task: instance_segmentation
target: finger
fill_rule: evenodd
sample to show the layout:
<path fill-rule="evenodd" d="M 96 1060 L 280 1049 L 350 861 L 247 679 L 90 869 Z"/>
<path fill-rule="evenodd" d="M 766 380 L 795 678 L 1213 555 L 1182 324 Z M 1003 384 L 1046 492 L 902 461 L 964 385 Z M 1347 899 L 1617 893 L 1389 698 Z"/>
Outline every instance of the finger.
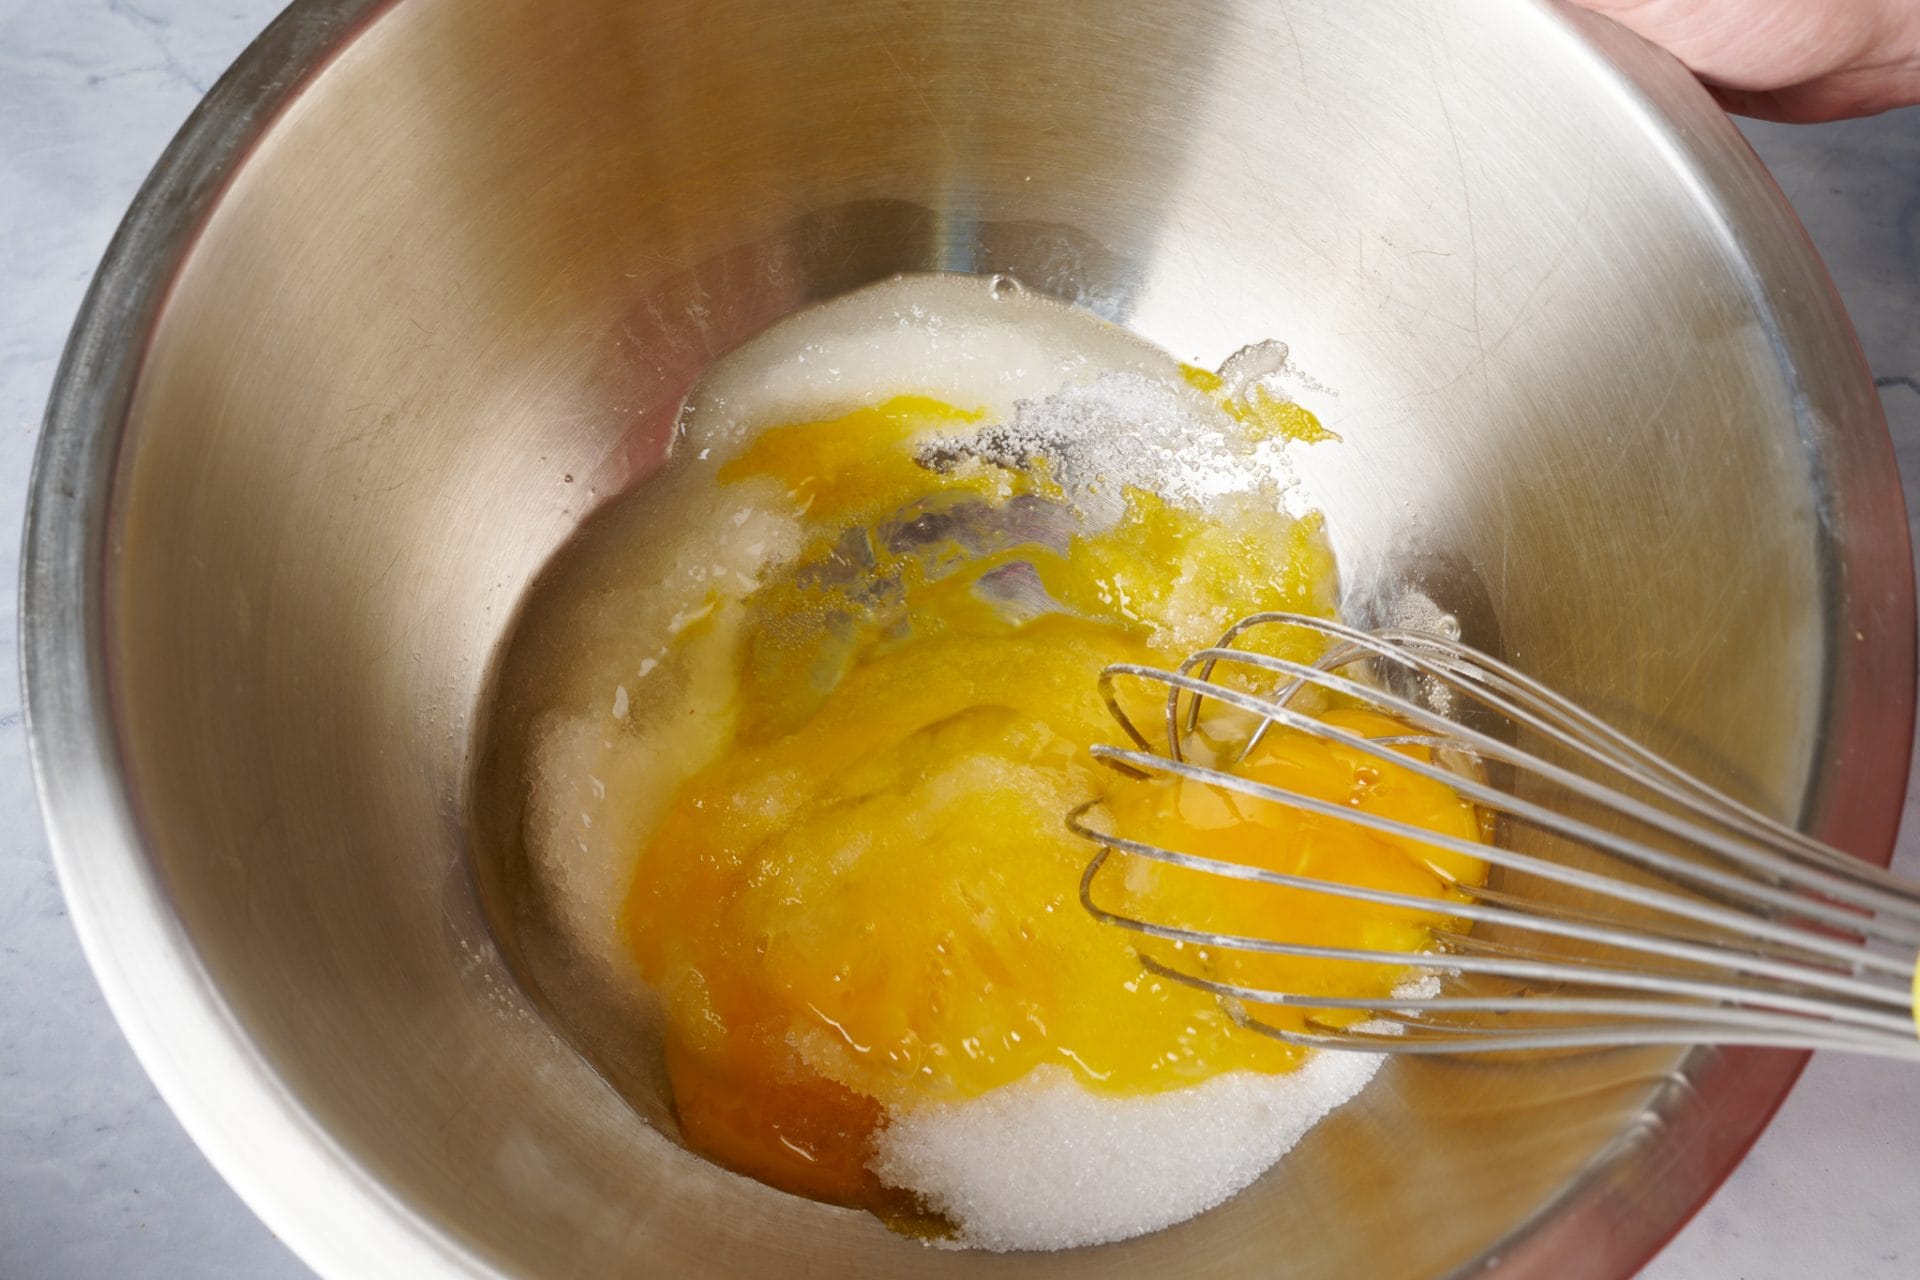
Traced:
<path fill-rule="evenodd" d="M 1892 66 L 1859 69 L 1784 88 L 1761 90 L 1738 89 L 1706 82 L 1709 90 L 1727 112 L 1755 118 L 1792 123 L 1820 123 L 1875 114 L 1913 102 L 1920 93 L 1920 70 Z"/>
<path fill-rule="evenodd" d="M 1782 96 L 1780 92 L 1733 89 L 1707 84 L 1707 88 L 1719 105 L 1730 114 L 1761 120 L 1785 123 L 1814 123 L 1793 112 L 1790 106 L 1780 101 Z"/>

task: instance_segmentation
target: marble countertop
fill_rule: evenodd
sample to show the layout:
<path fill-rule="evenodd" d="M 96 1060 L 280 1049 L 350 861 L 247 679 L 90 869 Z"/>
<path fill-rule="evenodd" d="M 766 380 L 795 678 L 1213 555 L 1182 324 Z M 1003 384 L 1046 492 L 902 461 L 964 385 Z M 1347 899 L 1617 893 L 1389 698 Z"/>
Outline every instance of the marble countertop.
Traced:
<path fill-rule="evenodd" d="M 221 1182 L 160 1101 L 116 1029 L 79 951 L 53 874 L 27 768 L 17 693 L 0 694 L 0 1276 L 10 1280 L 191 1277 L 272 1280 L 312 1275 Z M 210 83 L 280 7 L 282 0 L 0 0 L 0 530 L 16 538 L 42 408 L 67 329 L 110 234 L 150 165 Z M 1825 1276 L 1888 1280 L 1920 1274 L 1920 1216 L 1912 1211 L 1920 1153 L 1920 1073 L 1885 1063 L 1818 1057 L 1755 1150 L 1707 1207 L 1643 1273 L 1649 1280 L 1797 1280 Z M 1872 120 L 1812 128 L 1754 126 L 1748 131 L 1818 243 L 1850 308 L 1881 390 L 1908 494 L 1920 494 L 1920 108 Z M 0 654 L 14 667 L 17 554 L 8 553 L 0 586 Z M 1910 784 L 1898 867 L 1920 876 L 1920 798 Z"/>

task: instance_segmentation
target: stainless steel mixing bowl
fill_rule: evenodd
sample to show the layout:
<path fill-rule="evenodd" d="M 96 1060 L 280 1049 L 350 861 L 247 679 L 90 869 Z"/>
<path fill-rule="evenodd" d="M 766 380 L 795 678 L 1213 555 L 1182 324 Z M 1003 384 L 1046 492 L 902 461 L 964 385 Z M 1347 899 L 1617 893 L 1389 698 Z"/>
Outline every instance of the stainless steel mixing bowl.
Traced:
<path fill-rule="evenodd" d="M 801 305 L 901 269 L 1004 271 L 1210 363 L 1248 339 L 1277 335 L 1337 394 L 1340 446 L 1313 455 L 1357 616 L 1448 608 L 1485 642 L 1765 805 L 1877 861 L 1887 855 L 1903 778 L 1915 655 L 1908 546 L 1888 440 L 1846 320 L 1797 223 L 1737 133 L 1675 64 L 1602 23 L 1527 0 L 1191 0 L 1187 3 L 850 0 L 299 0 L 208 97 L 144 189 L 94 283 L 59 375 L 35 479 L 26 563 L 25 650 L 34 757 L 72 913 L 116 1015 L 185 1126 L 272 1227 L 328 1277 L 703 1275 L 1619 1276 L 1637 1267 L 1712 1189 L 1764 1123 L 1801 1065 L 1793 1054 L 1633 1052 L 1543 1064 L 1396 1062 L 1256 1189 L 1198 1221 L 1125 1245 L 1061 1256 L 957 1256 L 717 1171 L 661 1140 L 530 1007 L 483 923 L 466 853 L 469 745 L 494 655 L 529 579 L 591 509 L 658 460 L 675 399 L 714 355 Z"/>

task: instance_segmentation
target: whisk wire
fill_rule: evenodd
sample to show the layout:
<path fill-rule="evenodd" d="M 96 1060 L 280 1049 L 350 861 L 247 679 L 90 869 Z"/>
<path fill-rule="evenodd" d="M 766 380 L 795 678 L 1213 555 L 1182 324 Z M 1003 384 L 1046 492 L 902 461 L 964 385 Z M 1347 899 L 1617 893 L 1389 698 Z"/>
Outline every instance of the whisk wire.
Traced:
<path fill-rule="evenodd" d="M 1732 949 L 1673 942 L 1648 934 L 1639 934 L 1462 902 L 1451 902 L 1284 873 L 1179 852 L 1095 831 L 1074 817 L 1069 829 L 1106 847 L 1087 870 L 1096 874 L 1109 850 L 1216 875 L 1487 924 L 1495 924 L 1704 965 L 1724 965 L 1752 975 L 1827 991 L 1831 995 L 1904 1008 L 1904 1003 L 1881 987 L 1826 970 L 1758 958 Z M 1094 874 L 1083 875 L 1082 905 L 1102 920 L 1172 941 L 1258 953 L 1330 959 L 1355 959 L 1347 951 L 1300 950 L 1301 944 L 1152 924 L 1103 908 L 1089 896 Z M 1511 971 L 1481 963 L 1488 957 L 1473 957 L 1475 971 L 1554 981 L 1633 985 L 1647 975 L 1615 966 L 1563 963 L 1547 969 L 1537 962 L 1519 961 Z M 1704 999 L 1737 1000 L 1751 992 L 1734 985 L 1690 982 L 1685 990 Z M 1405 953 L 1366 951 L 1363 957 L 1372 963 L 1408 962 Z M 1793 999 L 1788 991 L 1769 992 L 1769 999 Z M 1446 963 L 1452 968 L 1467 957 L 1450 954 Z"/>
<path fill-rule="evenodd" d="M 1438 865 L 1429 869 L 1459 896 L 1441 899 L 1353 885 L 1164 848 L 1086 822 L 1092 804 L 1069 815 L 1070 829 L 1099 846 L 1080 879 L 1081 904 L 1098 919 L 1198 956 L 1214 973 L 1185 972 L 1143 951 L 1150 972 L 1214 993 L 1243 1024 L 1293 1044 L 1394 1053 L 1550 1051 L 1671 1043 L 1828 1048 L 1920 1059 L 1912 982 L 1920 935 L 1920 886 L 1860 862 L 1718 791 L 1548 687 L 1453 638 L 1400 629 L 1370 632 L 1307 616 L 1277 611 L 1246 618 L 1174 670 L 1119 663 L 1100 674 L 1100 695 L 1134 748 L 1095 747 L 1095 756 L 1136 777 L 1171 776 L 1449 852 L 1616 909 L 1607 912 L 1514 888 L 1454 883 Z M 1102 906 L 1093 889 L 1113 855 L 1458 921 L 1467 931 L 1434 930 L 1439 952 L 1419 955 L 1207 930 Z M 1541 854 L 1454 836 L 1251 777 L 1240 770 L 1264 736 L 1275 730 L 1308 735 L 1440 784 L 1508 824 L 1587 851 L 1577 867 L 1548 844 Z M 1232 982 L 1214 952 L 1265 955 L 1442 975 L 1440 995 L 1402 990 L 1387 998 L 1337 997 Z M 1254 719 L 1224 769 L 1191 759 L 1185 747 L 1209 699 Z M 1370 738 L 1291 705 L 1306 688 L 1378 709 L 1407 730 Z M 1315 632 L 1327 645 L 1313 664 L 1233 646 L 1253 628 L 1272 625 Z M 1164 742 L 1156 745 L 1131 718 L 1117 691 L 1123 679 L 1165 686 Z M 1305 1009 L 1308 1030 L 1274 1026 L 1248 1012 L 1248 1006 Z M 1259 693 L 1214 678 L 1222 663 L 1279 683 Z M 1376 683 L 1380 662 L 1422 682 L 1420 699 Z M 1459 720 L 1461 705 L 1505 728 L 1501 737 Z M 1333 1013 L 1371 1015 L 1356 1026 L 1326 1022 Z M 1535 738 L 1573 767 L 1520 746 Z M 1666 887 L 1625 879 L 1606 860 Z M 1486 982 L 1520 984 L 1512 992 L 1473 990 Z"/>
<path fill-rule="evenodd" d="M 1168 756 L 1098 746 L 1093 755 L 1140 771 L 1170 774 L 1421 843 L 1650 909 L 1798 946 L 1852 966 L 1868 955 L 1857 947 L 1733 910 L 1496 846 L 1448 836 L 1384 816 Z M 1223 703 L 1331 741 L 1449 787 L 1483 807 L 1528 820 L 1544 830 L 1594 846 L 1621 859 L 1673 877 L 1740 895 L 1852 930 L 1867 928 L 1891 932 L 1893 941 L 1905 941 L 1905 934 L 1853 911 L 1820 903 L 1649 846 L 1395 751 L 1371 740 L 1253 695 L 1152 668 L 1118 665 L 1107 669 L 1201 692 Z M 1434 717 L 1406 701 L 1384 693 L 1371 696 L 1382 706 L 1425 721 Z M 1328 688 L 1360 690 L 1354 682 L 1331 676 Z M 1632 817 L 1648 808 L 1622 796 Z M 1298 664 L 1273 659 L 1288 669 L 1307 670 Z M 1469 746 L 1486 741 L 1472 734 Z M 1579 780 L 1590 799 L 1591 785 Z"/>
<path fill-rule="evenodd" d="M 1183 692 L 1191 694 L 1193 708 L 1209 697 L 1260 717 L 1240 758 L 1275 724 L 1309 731 L 1451 786 L 1484 807 L 1535 822 L 1562 835 L 1603 845 L 1617 856 L 1631 858 L 1653 869 L 1769 903 L 1841 928 L 1856 929 L 1871 919 L 1853 908 L 1824 905 L 1794 893 L 1774 890 L 1747 877 L 1722 875 L 1692 859 L 1666 857 L 1657 850 L 1569 818 L 1559 812 L 1480 785 L 1472 779 L 1389 751 L 1394 740 L 1366 739 L 1288 709 L 1284 701 L 1307 683 L 1344 696 L 1372 703 L 1405 722 L 1444 733 L 1441 740 L 1482 760 L 1498 761 L 1727 860 L 1821 894 L 1864 894 L 1867 906 L 1911 919 L 1910 925 L 1878 920 L 1864 926 L 1891 942 L 1920 944 L 1920 904 L 1859 884 L 1824 867 L 1781 866 L 1778 855 L 1600 785 L 1590 779 L 1442 717 L 1413 701 L 1319 668 L 1268 655 L 1215 646 L 1191 657 L 1176 674 L 1145 666 L 1117 664 L 1103 673 L 1102 696 L 1134 740 L 1149 751 L 1153 748 L 1130 722 L 1110 687 L 1113 674 L 1126 674 L 1168 685 L 1170 705 Z M 1209 671 L 1221 660 L 1292 678 L 1290 683 L 1271 698 L 1252 698 L 1188 673 L 1197 665 Z M 1656 778 L 1648 786 L 1683 805 L 1688 797 L 1660 789 Z M 1171 739 L 1167 757 L 1179 761 L 1183 755 L 1178 738 Z M 1580 745 L 1543 727 L 1538 730 L 1575 750 Z M 1504 712 L 1530 729 L 1519 710 Z"/>
<path fill-rule="evenodd" d="M 1659 787 L 1665 795 L 1695 812 L 1825 866 L 1848 878 L 1877 885 L 1920 910 L 1920 886 L 1833 848 L 1710 787 L 1537 680 L 1449 638 L 1391 628 L 1375 634 L 1390 642 L 1427 645 L 1458 661 L 1450 667 L 1457 677 L 1535 703 L 1544 718 L 1557 722 L 1572 733 L 1571 746 L 1583 745 L 1628 779 Z"/>
<path fill-rule="evenodd" d="M 1304 1033 L 1273 1026 L 1250 1016 L 1235 1018 L 1242 1027 L 1301 1047 L 1408 1055 L 1454 1055 L 1488 1053 L 1546 1053 L 1565 1050 L 1588 1050 L 1674 1044 L 1763 1047 L 1810 1050 L 1836 1049 L 1872 1055 L 1920 1061 L 1920 1048 L 1891 1037 L 1867 1039 L 1837 1035 L 1822 1028 L 1796 1033 L 1769 1027 L 1724 1028 L 1707 1022 L 1640 1023 L 1547 1030 L 1445 1034 L 1402 1033 L 1398 1023 L 1392 1032 L 1349 1030 Z"/>
<path fill-rule="evenodd" d="M 1361 658 L 1382 658 L 1465 694 L 1513 722 L 1706 819 L 1732 828 L 1773 847 L 1777 855 L 1800 857 L 1853 882 L 1864 882 L 1888 893 L 1887 910 L 1901 910 L 1920 920 L 1920 887 L 1832 848 L 1723 794 L 1534 678 L 1448 637 L 1400 629 L 1367 632 L 1327 619 L 1277 611 L 1250 616 L 1231 627 L 1214 647 L 1183 662 L 1182 675 L 1201 664 L 1206 679 L 1219 659 L 1256 663 L 1266 655 L 1231 648 L 1234 639 L 1261 625 L 1282 625 L 1319 634 L 1341 642 L 1321 659 L 1320 668 L 1329 671 Z M 1188 731 L 1197 718 L 1200 698 L 1189 709 Z M 1249 740 L 1250 748 L 1267 729 L 1261 724 Z M 1363 697 L 1377 698 L 1381 691 L 1367 686 Z M 1170 712 L 1180 691 L 1169 691 Z M 1446 720 L 1449 734 L 1463 727 Z M 1177 749 L 1177 734 L 1169 742 Z"/>
<path fill-rule="evenodd" d="M 1446 1016 L 1462 1013 L 1511 1013 L 1516 997 L 1395 996 L 1379 999 L 1292 995 L 1195 976 L 1149 958 L 1144 963 L 1150 973 L 1243 1005 L 1287 1006 L 1318 1011 L 1354 1011 L 1393 1016 L 1384 1020 L 1431 1035 L 1448 1034 L 1496 1035 L 1506 1038 L 1528 1034 L 1541 1028 L 1445 1023 Z M 1800 1036 L 1809 1028 L 1806 1018 L 1758 1009 L 1649 998 L 1569 997 L 1529 994 L 1524 997 L 1530 1014 L 1613 1020 L 1610 1025 L 1633 1019 L 1666 1020 L 1677 1023 L 1706 1023 L 1750 1033 L 1767 1029 Z M 1886 1031 L 1896 1032 L 1895 1042 L 1920 1056 L 1920 1041 L 1912 1041 L 1908 1030 L 1891 1020 L 1857 1020 L 1857 1025 L 1832 1025 L 1831 1032 L 1862 1044 L 1877 1044 L 1887 1039 Z"/>

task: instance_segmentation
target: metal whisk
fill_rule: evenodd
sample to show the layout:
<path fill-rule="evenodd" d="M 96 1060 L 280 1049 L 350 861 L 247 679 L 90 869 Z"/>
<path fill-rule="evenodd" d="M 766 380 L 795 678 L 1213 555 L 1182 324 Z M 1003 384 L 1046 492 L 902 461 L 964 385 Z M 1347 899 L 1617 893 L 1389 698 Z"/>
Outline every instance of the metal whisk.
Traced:
<path fill-rule="evenodd" d="M 1920 1000 L 1920 886 L 1861 862 L 1724 795 L 1522 673 L 1447 636 L 1402 630 L 1363 631 L 1301 614 L 1267 613 L 1245 619 L 1173 671 L 1119 664 L 1101 674 L 1101 693 L 1134 748 L 1097 747 L 1097 756 L 1136 776 L 1173 775 L 1478 858 L 1491 868 L 1486 885 L 1455 885 L 1467 898 L 1443 909 L 1467 928 L 1436 933 L 1431 955 L 1303 945 L 1285 938 L 1212 933 L 1103 907 L 1101 870 L 1116 853 L 1224 876 L 1397 908 L 1435 911 L 1434 900 L 1278 872 L 1144 843 L 1092 821 L 1087 806 L 1068 819 L 1073 830 L 1101 846 L 1081 878 L 1082 905 L 1104 922 L 1204 952 L 1209 948 L 1406 970 L 1415 961 L 1441 977 L 1436 995 L 1400 989 L 1386 999 L 1347 999 L 1239 985 L 1142 955 L 1159 975 L 1214 992 L 1244 1026 L 1311 1047 L 1402 1053 L 1541 1051 L 1659 1043 L 1735 1044 L 1842 1050 L 1920 1059 L 1914 1008 Z M 1238 760 L 1275 728 L 1313 735 L 1441 782 L 1494 818 L 1496 836 L 1486 844 L 1444 836 L 1363 810 L 1195 763 L 1186 747 L 1209 700 L 1256 718 Z M 1384 713 L 1408 727 L 1398 736 L 1367 739 L 1308 714 L 1301 695 L 1312 688 Z M 1260 628 L 1316 632 L 1328 647 L 1311 665 L 1239 647 Z M 1165 686 L 1165 724 L 1156 745 L 1123 709 L 1118 689 L 1132 680 Z M 1259 1011 L 1284 1004 L 1309 1010 L 1306 1032 L 1272 1026 Z M 1365 1011 L 1369 1020 L 1351 1026 L 1352 1012 L 1316 1026 L 1315 1010 Z M 1395 748 L 1427 746 L 1424 760 Z"/>

